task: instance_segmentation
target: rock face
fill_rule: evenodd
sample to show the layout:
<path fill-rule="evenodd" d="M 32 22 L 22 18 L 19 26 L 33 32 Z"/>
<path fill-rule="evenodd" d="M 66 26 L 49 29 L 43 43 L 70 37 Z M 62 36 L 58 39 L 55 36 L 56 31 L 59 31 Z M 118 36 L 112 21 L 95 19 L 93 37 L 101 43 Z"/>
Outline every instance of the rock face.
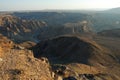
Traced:
<path fill-rule="evenodd" d="M 9 43 L 7 39 L 8 38 L 6 38 L 1 35 L 0 38 L 1 36 L 0 43 L 0 80 L 53 80 L 51 76 L 51 72 L 49 63 L 39 59 L 34 58 L 32 51 L 24 49 L 23 49 L 18 48 L 20 49 L 17 48 L 17 49 L 13 46 L 12 48 L 12 44 L 15 44 L 13 43 Z M 11 48 L 10 46 L 11 44 Z"/>
<path fill-rule="evenodd" d="M 0 33 L 6 36 L 15 41 L 20 41 L 33 40 L 33 37 L 35 37 L 38 30 L 42 27 L 44 27 L 48 25 L 46 23 L 42 21 L 28 20 L 24 20 L 14 16 L 8 15 L 0 15 Z"/>

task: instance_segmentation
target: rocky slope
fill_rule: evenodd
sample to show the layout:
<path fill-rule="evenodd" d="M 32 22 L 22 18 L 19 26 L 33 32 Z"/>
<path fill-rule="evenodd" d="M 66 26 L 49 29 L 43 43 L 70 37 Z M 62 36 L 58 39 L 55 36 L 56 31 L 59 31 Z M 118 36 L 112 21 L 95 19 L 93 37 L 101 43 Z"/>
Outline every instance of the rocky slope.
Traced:
<path fill-rule="evenodd" d="M 29 79 L 42 80 L 119 80 L 119 70 L 120 65 L 119 64 L 116 60 L 113 54 L 111 54 L 111 52 L 105 48 L 99 45 L 94 41 L 90 38 L 83 37 L 79 35 L 69 35 L 58 37 L 51 39 L 43 41 L 42 41 L 33 48 L 32 48 L 34 52 L 34 57 L 31 50 L 28 50 L 24 48 L 21 47 L 26 44 L 20 45 L 16 44 L 2 35 L 0 35 L 0 66 L 1 64 L 0 71 L 0 79 L 3 80 L 25 80 Z M 50 64 L 49 62 L 50 60 Z"/>
<path fill-rule="evenodd" d="M 44 27 L 48 25 L 46 23 L 42 21 L 28 20 L 24 20 L 17 17 L 6 14 L 7 15 L 0 15 L 0 33 L 6 36 L 12 40 L 18 42 L 16 41 L 20 42 L 29 40 L 34 41 L 34 37 L 35 38 L 37 33 L 41 27 Z"/>
<path fill-rule="evenodd" d="M 115 56 L 111 51 L 104 47 L 96 43 L 97 41 L 98 43 L 100 42 L 96 40 L 96 42 L 90 38 L 84 36 L 84 37 L 77 34 L 75 35 L 67 35 L 49 39 L 44 41 L 42 41 L 34 47 L 32 48 L 34 52 L 34 56 L 33 57 L 33 52 L 30 50 L 24 49 L 26 48 L 30 48 L 28 47 L 23 48 L 22 45 L 23 47 L 26 43 L 24 43 L 20 45 L 16 44 L 2 35 L 0 35 L 0 66 L 1 64 L 0 71 L 0 79 L 3 80 L 25 80 L 29 79 L 42 80 L 118 80 L 120 79 L 119 74 L 120 74 L 119 70 L 120 65 Z M 27 41 L 28 44 L 32 44 L 34 43 L 28 42 Z M 50 60 L 50 64 L 49 62 Z"/>
<path fill-rule="evenodd" d="M 46 41 L 41 41 L 40 43 L 35 46 L 36 57 L 37 55 L 42 56 L 46 56 L 51 59 L 56 59 L 52 61 L 61 60 L 59 61 L 64 60 L 66 61 L 61 61 L 66 63 L 73 62 L 78 62 L 87 64 L 89 63 L 88 60 L 89 58 L 89 60 L 93 58 L 91 57 L 97 56 L 95 57 L 100 56 L 102 57 L 103 54 L 104 56 L 103 60 L 105 57 L 105 56 L 109 58 L 111 57 L 107 56 L 107 53 L 105 53 L 105 49 L 103 48 L 93 41 L 89 39 L 82 37 L 84 38 L 82 38 L 78 36 L 71 35 L 69 36 L 63 36 L 51 39 L 45 40 Z M 65 60 L 66 59 L 68 60 Z"/>
<path fill-rule="evenodd" d="M 54 80 L 120 80 L 120 67 L 120 51 L 119 47 L 120 43 L 119 34 L 119 29 L 102 31 L 97 34 L 99 35 L 93 35 L 91 31 L 89 22 L 85 21 L 75 22 L 64 23 L 66 24 L 57 26 L 51 26 L 47 27 L 47 25 L 45 22 L 33 20 L 26 20 L 7 14 L 4 14 L 0 15 L 0 69 L 0 80 Z M 38 37 L 41 41 L 38 44 L 34 43 L 34 42 L 38 42 Z M 15 44 L 14 42 L 24 42 L 19 44 Z M 60 35 L 64 35 L 65 36 L 60 36 Z M 6 37 L 2 36 L 5 35 Z M 28 50 L 31 49 L 33 50 Z"/>
<path fill-rule="evenodd" d="M 117 61 L 115 56 L 109 49 L 97 44 L 94 40 L 84 37 L 82 37 L 78 35 L 68 35 L 66 36 L 62 36 L 51 39 L 50 39 L 43 41 L 42 41 L 34 47 L 33 46 L 34 56 L 38 58 L 43 57 L 47 57 L 51 64 L 55 65 L 55 67 L 57 63 L 58 64 L 57 69 L 53 67 L 56 73 L 56 74 L 61 75 L 62 73 L 62 77 L 66 79 L 64 80 L 69 80 L 69 78 L 76 78 L 78 80 L 82 79 L 83 80 L 81 76 L 85 76 L 85 80 L 91 80 L 87 76 L 89 76 L 90 78 L 90 74 L 92 76 L 92 80 L 98 80 L 98 79 L 103 80 L 119 80 L 119 72 L 118 72 L 120 69 L 119 70 L 120 65 L 118 61 Z M 67 74 L 67 79 L 66 77 Z M 73 63 L 75 64 L 72 64 Z M 60 67 L 61 66 L 63 67 Z"/>
<path fill-rule="evenodd" d="M 38 59 L 34 58 L 32 51 L 15 47 L 15 44 L 11 41 L 1 35 L 0 34 L 1 39 L 0 37 L 0 80 L 53 80 L 51 76 L 51 72 L 49 63 L 46 58 Z"/>

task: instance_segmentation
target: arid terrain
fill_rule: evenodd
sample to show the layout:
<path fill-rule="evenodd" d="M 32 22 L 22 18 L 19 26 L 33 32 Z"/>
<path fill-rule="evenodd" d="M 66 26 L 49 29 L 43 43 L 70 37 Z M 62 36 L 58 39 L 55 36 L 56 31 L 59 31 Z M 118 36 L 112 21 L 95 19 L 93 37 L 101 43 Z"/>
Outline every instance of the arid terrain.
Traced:
<path fill-rule="evenodd" d="M 0 12 L 0 80 L 120 80 L 120 28 L 119 19 L 118 13 L 114 12 L 117 9 L 111 9 L 111 10 L 100 12 L 90 12 L 92 13 L 86 12 L 50 12 Z"/>

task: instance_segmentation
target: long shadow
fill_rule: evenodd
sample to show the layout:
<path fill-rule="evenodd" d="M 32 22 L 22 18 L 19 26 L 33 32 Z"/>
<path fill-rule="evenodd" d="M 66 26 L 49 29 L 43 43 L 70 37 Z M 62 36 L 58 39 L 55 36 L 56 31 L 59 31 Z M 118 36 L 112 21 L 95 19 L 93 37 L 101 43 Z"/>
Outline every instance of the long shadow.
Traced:
<path fill-rule="evenodd" d="M 33 53 L 34 51 L 34 56 L 37 58 L 44 57 L 49 58 L 47 59 L 51 62 L 49 63 L 56 64 L 65 64 L 74 63 L 78 63 L 89 64 L 89 61 L 88 61 L 92 54 L 94 49 L 93 48 L 91 44 L 81 40 L 75 37 L 61 37 L 51 40 L 42 41 L 36 45 L 37 46 L 32 47 Z"/>

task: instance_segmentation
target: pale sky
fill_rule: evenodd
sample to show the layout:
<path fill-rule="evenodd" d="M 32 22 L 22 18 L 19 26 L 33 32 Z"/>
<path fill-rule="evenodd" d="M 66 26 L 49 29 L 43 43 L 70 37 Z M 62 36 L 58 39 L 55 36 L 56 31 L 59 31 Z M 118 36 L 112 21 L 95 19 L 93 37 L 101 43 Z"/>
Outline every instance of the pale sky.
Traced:
<path fill-rule="evenodd" d="M 106 8 L 104 9 L 111 8 L 120 7 L 120 0 L 0 0 L 0 11 L 14 11 L 18 10 L 16 11 L 21 10 L 37 10 L 52 9 L 73 9 L 71 10 L 75 9 L 79 10 L 83 9 L 81 10 L 86 9 L 101 9 Z"/>

